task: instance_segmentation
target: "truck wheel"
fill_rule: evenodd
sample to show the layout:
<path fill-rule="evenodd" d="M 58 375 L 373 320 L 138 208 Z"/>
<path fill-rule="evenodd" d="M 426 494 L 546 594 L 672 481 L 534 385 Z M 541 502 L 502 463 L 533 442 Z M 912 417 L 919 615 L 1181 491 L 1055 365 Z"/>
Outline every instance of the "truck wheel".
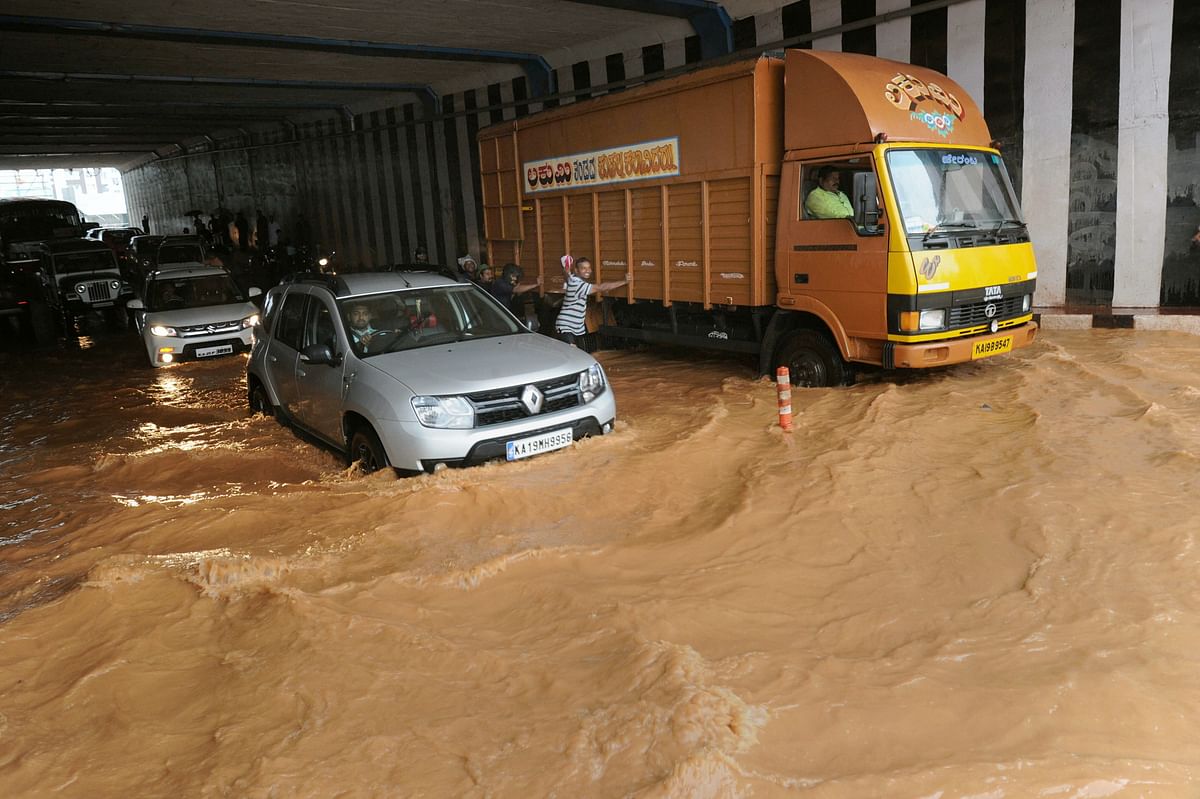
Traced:
<path fill-rule="evenodd" d="M 351 463 L 358 463 L 364 473 L 372 473 L 389 465 L 385 451 L 375 432 L 368 426 L 364 425 L 356 429 L 351 438 L 349 450 L 349 458 Z"/>
<path fill-rule="evenodd" d="M 777 351 L 775 366 L 785 366 L 789 369 L 791 382 L 794 387 L 818 388 L 841 385 L 845 382 L 847 373 L 846 364 L 836 346 L 828 337 L 819 332 L 811 330 L 798 330 L 787 336 Z"/>

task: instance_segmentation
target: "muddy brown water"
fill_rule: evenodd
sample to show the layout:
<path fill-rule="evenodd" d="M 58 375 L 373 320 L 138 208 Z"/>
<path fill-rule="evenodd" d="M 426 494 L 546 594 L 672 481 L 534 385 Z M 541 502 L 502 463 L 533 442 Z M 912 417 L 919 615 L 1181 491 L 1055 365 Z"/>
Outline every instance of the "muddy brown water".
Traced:
<path fill-rule="evenodd" d="M 938 373 L 873 377 L 849 389 L 798 391 L 796 430 L 788 436 L 773 425 L 774 389 L 738 360 L 655 351 L 601 353 L 619 400 L 617 433 L 538 458 L 406 479 L 363 477 L 271 420 L 246 416 L 241 358 L 148 371 L 135 342 L 119 338 L 44 357 L 0 355 L 0 796 L 938 797 L 1177 797 L 1200 796 L 1200 340 L 1182 334 L 1051 330 L 1030 350 Z"/>

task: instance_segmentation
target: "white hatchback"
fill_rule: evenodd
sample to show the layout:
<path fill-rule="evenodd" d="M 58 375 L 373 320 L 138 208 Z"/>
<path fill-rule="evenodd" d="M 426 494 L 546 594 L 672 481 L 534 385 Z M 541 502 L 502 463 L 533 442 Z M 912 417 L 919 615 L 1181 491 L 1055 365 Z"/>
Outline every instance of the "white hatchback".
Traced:
<path fill-rule="evenodd" d="M 252 341 L 252 329 L 259 319 L 258 309 L 249 299 L 262 294 L 258 288 L 251 288 L 244 294 L 225 269 L 196 265 L 160 270 L 148 276 L 141 299 L 130 300 L 127 307 L 135 314 L 135 325 L 142 334 L 150 364 L 156 368 L 183 360 L 196 360 L 249 351 Z"/>

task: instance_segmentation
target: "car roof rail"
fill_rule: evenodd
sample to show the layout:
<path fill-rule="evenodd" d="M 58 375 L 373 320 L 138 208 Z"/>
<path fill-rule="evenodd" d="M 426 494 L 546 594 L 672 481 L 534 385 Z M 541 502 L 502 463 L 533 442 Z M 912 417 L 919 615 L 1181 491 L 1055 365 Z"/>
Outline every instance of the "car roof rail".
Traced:
<path fill-rule="evenodd" d="M 315 283 L 325 286 L 337 296 L 344 296 L 350 293 L 346 284 L 338 275 L 328 273 L 304 271 L 285 274 L 280 281 L 281 284 L 292 283 Z"/>
<path fill-rule="evenodd" d="M 465 282 L 465 275 L 447 266 L 424 263 L 425 264 L 417 264 L 401 263 L 382 266 L 382 271 L 391 272 L 420 272 L 438 275 L 459 282 Z"/>

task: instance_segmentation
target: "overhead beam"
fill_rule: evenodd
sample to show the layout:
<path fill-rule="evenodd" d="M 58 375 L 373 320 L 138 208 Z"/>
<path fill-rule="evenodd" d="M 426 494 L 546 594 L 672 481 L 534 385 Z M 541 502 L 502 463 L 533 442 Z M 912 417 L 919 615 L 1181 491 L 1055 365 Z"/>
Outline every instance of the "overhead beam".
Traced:
<path fill-rule="evenodd" d="M 96 101 L 7 99 L 0 97 L 0 107 L 9 110 L 17 108 L 35 108 L 42 112 L 63 109 L 73 110 L 88 109 L 112 111 L 126 109 L 141 111 L 151 109 L 158 113 L 164 108 L 222 112 L 228 115 L 231 109 L 237 112 L 237 116 L 243 117 L 245 113 L 257 111 L 264 113 L 268 110 L 320 110 L 341 112 L 341 103 L 276 100 L 248 101 L 175 101 L 152 99 L 125 98 L 118 102 L 109 103 Z"/>
<path fill-rule="evenodd" d="M 702 59 L 708 59 L 733 53 L 733 39 L 732 20 L 721 3 L 708 0 L 568 0 L 576 3 L 685 19 L 691 24 L 700 40 Z"/>
<path fill-rule="evenodd" d="M 429 85 L 410 83 L 369 83 L 334 81 L 320 81 L 171 75 L 151 74 L 147 75 L 79 72 L 47 72 L 12 70 L 0 70 L 0 80 L 36 81 L 64 83 L 71 82 L 90 82 L 144 84 L 162 84 L 196 86 L 225 86 L 249 88 L 318 91 L 342 91 L 382 93 L 414 93 L 436 106 L 438 97 Z"/>
<path fill-rule="evenodd" d="M 554 90 L 553 73 L 548 63 L 539 54 L 484 49 L 323 38 L 282 34 L 143 25 L 104 21 L 6 15 L 0 15 L 0 30 L 89 36 L 180 43 L 314 51 L 346 55 L 468 62 L 515 64 L 521 67 L 529 79 L 531 94 L 536 97 L 547 95 Z"/>
<path fill-rule="evenodd" d="M 117 156 L 136 155 L 144 153 L 152 153 L 165 145 L 161 144 L 150 144 L 134 146 L 110 145 L 83 145 L 75 147 L 56 147 L 45 145 L 39 145 L 35 147 L 0 144 L 0 155 L 9 157 L 35 158 L 61 156 L 74 157 L 83 155 L 98 156 Z"/>

